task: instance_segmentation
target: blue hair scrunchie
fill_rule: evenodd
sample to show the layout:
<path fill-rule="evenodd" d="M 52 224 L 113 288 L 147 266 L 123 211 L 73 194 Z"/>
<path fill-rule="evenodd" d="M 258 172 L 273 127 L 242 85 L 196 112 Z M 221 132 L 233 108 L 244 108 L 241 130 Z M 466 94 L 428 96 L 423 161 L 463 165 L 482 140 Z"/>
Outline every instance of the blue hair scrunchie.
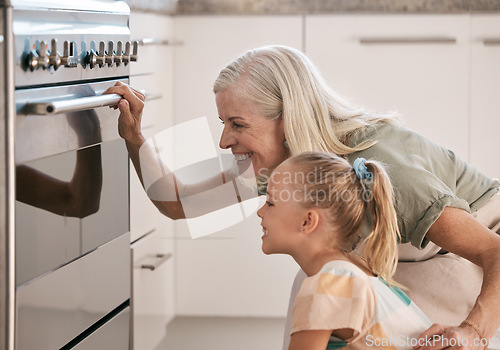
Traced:
<path fill-rule="evenodd" d="M 358 158 L 354 161 L 353 166 L 353 168 L 357 177 L 361 180 L 372 180 L 373 178 L 373 173 L 368 170 L 365 164 L 366 160 L 365 158 Z"/>

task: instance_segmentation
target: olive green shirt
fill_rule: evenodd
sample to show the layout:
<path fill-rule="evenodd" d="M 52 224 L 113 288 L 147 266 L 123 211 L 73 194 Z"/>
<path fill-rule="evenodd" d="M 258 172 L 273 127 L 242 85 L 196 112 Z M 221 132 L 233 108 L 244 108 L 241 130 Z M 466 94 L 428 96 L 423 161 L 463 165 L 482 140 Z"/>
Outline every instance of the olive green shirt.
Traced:
<path fill-rule="evenodd" d="M 490 179 L 462 160 L 451 151 L 431 141 L 422 135 L 395 123 L 370 125 L 350 139 L 351 148 L 367 140 L 375 140 L 377 143 L 365 150 L 353 153 L 348 156 L 348 161 L 352 164 L 356 158 L 360 157 L 370 160 L 375 160 L 384 164 L 392 183 L 395 194 L 395 203 L 400 231 L 402 236 L 402 243 L 409 243 L 418 248 L 424 248 L 428 242 L 425 236 L 428 230 L 447 206 L 461 208 L 472 214 L 478 209 L 492 196 L 499 190 L 500 182 L 496 179 Z"/>

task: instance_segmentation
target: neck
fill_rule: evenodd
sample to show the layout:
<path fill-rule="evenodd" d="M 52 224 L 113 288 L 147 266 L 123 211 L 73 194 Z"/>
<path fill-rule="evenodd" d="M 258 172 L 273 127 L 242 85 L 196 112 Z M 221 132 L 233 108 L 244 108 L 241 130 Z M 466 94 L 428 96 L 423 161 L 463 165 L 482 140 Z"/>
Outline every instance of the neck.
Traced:
<path fill-rule="evenodd" d="M 335 248 L 330 248 L 332 249 L 327 249 L 303 251 L 299 254 L 291 254 L 294 259 L 308 276 L 312 276 L 318 273 L 324 265 L 330 261 L 335 260 L 341 260 L 350 261 L 347 254 L 339 249 Z"/>

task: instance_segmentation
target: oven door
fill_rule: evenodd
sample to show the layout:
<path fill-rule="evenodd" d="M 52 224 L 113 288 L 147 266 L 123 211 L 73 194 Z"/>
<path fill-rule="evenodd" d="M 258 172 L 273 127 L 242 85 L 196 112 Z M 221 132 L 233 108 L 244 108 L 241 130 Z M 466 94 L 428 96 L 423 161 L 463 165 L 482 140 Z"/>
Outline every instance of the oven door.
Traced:
<path fill-rule="evenodd" d="M 128 157 L 124 143 L 119 137 L 117 130 L 117 113 L 107 107 L 90 109 L 81 106 L 81 101 L 98 95 L 108 87 L 114 85 L 115 81 L 98 83 L 20 90 L 16 91 L 16 105 L 17 109 L 15 137 L 16 169 L 16 283 L 18 287 L 44 274 L 71 262 L 129 231 L 129 198 Z M 71 107 L 62 113 L 53 112 L 34 114 L 31 106 L 51 105 L 55 102 Z"/>

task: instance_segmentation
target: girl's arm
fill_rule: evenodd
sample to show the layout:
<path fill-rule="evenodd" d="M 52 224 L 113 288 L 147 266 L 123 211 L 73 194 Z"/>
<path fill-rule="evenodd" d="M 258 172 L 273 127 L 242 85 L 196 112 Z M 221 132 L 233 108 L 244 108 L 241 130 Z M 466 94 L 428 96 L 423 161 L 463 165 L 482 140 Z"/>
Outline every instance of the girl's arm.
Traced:
<path fill-rule="evenodd" d="M 480 334 L 489 339 L 500 325 L 500 236 L 487 228 L 464 210 L 451 207 L 447 207 L 429 230 L 426 237 L 433 242 L 446 250 L 469 260 L 483 269 L 483 282 L 481 291 L 472 310 L 466 320 L 477 326 L 477 330 L 469 324 L 463 324 L 457 327 L 434 326 L 432 332 L 426 331 L 424 335 L 438 334 L 448 338 L 467 338 L 471 346 Z M 465 349 L 482 349 L 482 347 L 469 346 Z"/>
<path fill-rule="evenodd" d="M 331 334 L 331 330 L 304 330 L 292 334 L 290 343 L 289 350 L 325 350 L 327 346 Z"/>
<path fill-rule="evenodd" d="M 339 329 L 334 331 L 330 330 L 306 330 L 297 332 L 292 334 L 290 344 L 288 350 L 325 350 L 328 344 L 331 334 L 341 339 L 350 339 L 353 335 L 353 329 Z"/>

